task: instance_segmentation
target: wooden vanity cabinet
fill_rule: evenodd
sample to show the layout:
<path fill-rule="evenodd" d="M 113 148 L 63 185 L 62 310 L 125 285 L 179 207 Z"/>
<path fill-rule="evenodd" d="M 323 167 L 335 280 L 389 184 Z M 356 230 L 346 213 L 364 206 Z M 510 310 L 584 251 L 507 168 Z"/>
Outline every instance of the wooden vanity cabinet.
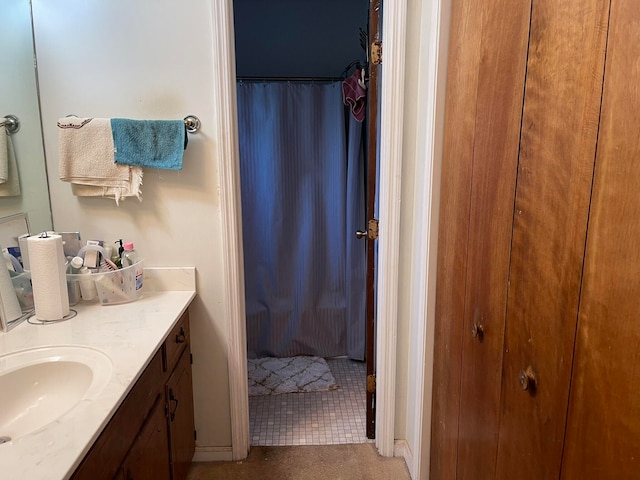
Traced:
<path fill-rule="evenodd" d="M 165 341 L 165 363 L 167 372 L 172 372 L 166 382 L 164 395 L 166 401 L 170 448 L 171 468 L 171 479 L 176 480 L 185 479 L 193 457 L 195 446 L 195 435 L 191 362 L 190 337 L 189 321 L 179 321 Z"/>
<path fill-rule="evenodd" d="M 190 348 L 188 343 L 181 357 L 166 385 L 166 397 L 168 408 L 168 419 L 171 459 L 171 473 L 174 480 L 186 478 L 193 456 L 195 448 L 195 432 L 193 408 L 193 398 Z"/>
<path fill-rule="evenodd" d="M 124 480 L 150 479 L 159 480 L 170 480 L 170 474 L 168 450 L 169 439 L 167 433 L 167 425 L 164 404 L 161 397 L 159 397 L 148 419 L 126 457 L 122 470 Z"/>
<path fill-rule="evenodd" d="M 73 480 L 185 480 L 195 448 L 195 434 L 193 414 L 193 399 L 191 373 L 191 357 L 189 335 L 189 318 L 187 310 L 181 317 L 121 405 L 72 476 Z"/>

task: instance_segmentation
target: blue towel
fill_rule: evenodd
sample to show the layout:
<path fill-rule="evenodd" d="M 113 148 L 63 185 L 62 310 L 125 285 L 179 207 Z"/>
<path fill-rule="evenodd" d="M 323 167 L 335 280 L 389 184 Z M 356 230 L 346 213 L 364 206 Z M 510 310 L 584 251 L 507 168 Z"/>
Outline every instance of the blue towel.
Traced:
<path fill-rule="evenodd" d="M 182 170 L 183 153 L 187 143 L 184 120 L 135 120 L 119 118 L 111 118 L 111 126 L 115 150 L 115 163 L 119 164 L 173 170 Z"/>

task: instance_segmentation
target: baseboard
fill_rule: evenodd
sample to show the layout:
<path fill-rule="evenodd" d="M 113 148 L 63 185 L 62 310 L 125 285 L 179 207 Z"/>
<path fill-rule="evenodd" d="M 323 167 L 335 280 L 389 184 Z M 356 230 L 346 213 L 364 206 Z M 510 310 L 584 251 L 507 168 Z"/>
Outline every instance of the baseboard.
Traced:
<path fill-rule="evenodd" d="M 401 440 L 396 439 L 394 442 L 394 457 L 403 457 L 409 471 L 411 478 L 414 479 L 414 474 L 413 455 L 407 441 L 403 439 Z"/>
<path fill-rule="evenodd" d="M 232 447 L 228 447 L 196 447 L 193 459 L 193 462 L 202 462 L 225 461 L 232 461 Z"/>

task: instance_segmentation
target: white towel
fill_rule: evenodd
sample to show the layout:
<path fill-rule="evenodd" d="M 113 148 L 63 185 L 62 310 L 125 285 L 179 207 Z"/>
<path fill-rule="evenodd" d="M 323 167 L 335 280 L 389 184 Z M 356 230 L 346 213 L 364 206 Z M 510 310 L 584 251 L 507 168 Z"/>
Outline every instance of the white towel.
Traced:
<path fill-rule="evenodd" d="M 100 118 L 88 118 L 66 117 L 58 120 L 59 146 L 59 175 L 61 180 L 72 183 L 72 193 L 77 196 L 98 196 L 112 198 L 118 203 L 120 198 L 134 196 L 141 200 L 140 187 L 142 183 L 142 168 L 115 164 L 114 147 L 110 119 Z"/>
<path fill-rule="evenodd" d="M 0 129 L 0 197 L 4 197 L 19 196 L 21 193 L 20 188 L 19 177 L 15 155 L 11 138 L 3 125 Z"/>

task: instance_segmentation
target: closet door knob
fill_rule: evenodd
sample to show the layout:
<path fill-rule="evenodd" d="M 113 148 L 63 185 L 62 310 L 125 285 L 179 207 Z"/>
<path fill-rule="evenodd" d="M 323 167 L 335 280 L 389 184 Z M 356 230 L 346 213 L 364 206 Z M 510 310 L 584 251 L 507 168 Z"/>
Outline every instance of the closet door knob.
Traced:
<path fill-rule="evenodd" d="M 535 394 L 536 384 L 536 377 L 534 371 L 530 366 L 525 370 L 521 370 L 518 375 L 518 382 L 522 390 L 528 391 Z"/>
<path fill-rule="evenodd" d="M 360 239 L 367 236 L 367 232 L 365 232 L 358 230 L 355 234 L 358 239 Z"/>
<path fill-rule="evenodd" d="M 477 322 L 474 322 L 471 327 L 471 334 L 473 338 L 477 338 L 481 340 L 484 334 L 483 326 Z"/>

